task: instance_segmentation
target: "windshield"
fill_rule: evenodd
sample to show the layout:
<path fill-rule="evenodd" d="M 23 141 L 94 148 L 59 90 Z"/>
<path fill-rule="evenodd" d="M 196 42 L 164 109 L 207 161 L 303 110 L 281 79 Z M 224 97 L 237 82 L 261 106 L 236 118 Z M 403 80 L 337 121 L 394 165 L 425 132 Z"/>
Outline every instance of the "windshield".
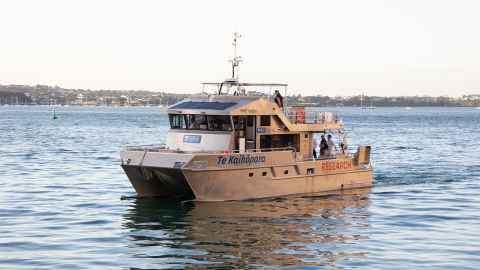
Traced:
<path fill-rule="evenodd" d="M 170 114 L 169 117 L 171 129 L 176 129 L 200 130 L 223 131 L 232 131 L 231 125 L 230 116 L 222 115 L 206 115 L 190 114 L 186 115 L 180 114 Z"/>

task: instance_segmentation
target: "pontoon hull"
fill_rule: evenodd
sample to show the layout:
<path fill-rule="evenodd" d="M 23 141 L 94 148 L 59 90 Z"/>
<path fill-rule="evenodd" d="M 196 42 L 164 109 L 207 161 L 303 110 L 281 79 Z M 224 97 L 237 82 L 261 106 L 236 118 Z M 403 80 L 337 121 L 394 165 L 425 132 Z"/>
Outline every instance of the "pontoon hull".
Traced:
<path fill-rule="evenodd" d="M 287 177 L 277 178 L 271 176 L 262 176 L 264 168 L 202 171 L 197 171 L 184 169 L 144 167 L 123 165 L 123 168 L 139 197 L 168 197 L 182 199 L 194 199 L 200 201 L 219 201 L 242 200 L 284 196 L 296 194 L 313 194 L 323 192 L 372 187 L 372 172 L 371 168 L 360 169 L 331 174 Z"/>
<path fill-rule="evenodd" d="M 183 199 L 193 199 L 194 197 L 193 193 L 181 169 L 173 168 L 161 168 L 137 166 L 123 165 L 122 166 L 136 192 L 139 197 L 163 197 Z"/>
<path fill-rule="evenodd" d="M 262 176 L 260 170 L 251 177 L 248 176 L 251 170 L 235 170 L 204 172 L 185 172 L 188 182 L 195 195 L 196 200 L 203 201 L 217 201 L 240 200 L 254 199 L 285 196 L 299 194 L 314 194 L 323 192 L 370 187 L 372 186 L 372 173 L 371 169 L 324 175 L 287 177 L 280 179 Z"/>

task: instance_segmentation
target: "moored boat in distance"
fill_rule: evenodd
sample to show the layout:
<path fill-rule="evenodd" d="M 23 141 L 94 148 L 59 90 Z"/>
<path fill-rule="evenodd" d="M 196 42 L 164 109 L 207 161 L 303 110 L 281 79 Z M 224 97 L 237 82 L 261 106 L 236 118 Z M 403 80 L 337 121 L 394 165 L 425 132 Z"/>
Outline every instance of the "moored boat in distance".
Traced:
<path fill-rule="evenodd" d="M 306 113 L 303 107 L 287 107 L 279 89 L 283 89 L 287 94 L 287 85 L 279 83 L 245 83 L 238 80 L 238 66 L 242 59 L 236 55 L 237 40 L 239 35 L 235 34 L 234 42 L 235 52 L 232 62 L 232 77 L 220 83 L 204 83 L 203 88 L 213 88 L 216 94 L 193 96 L 168 107 L 170 126 L 165 145 L 154 147 L 127 147 L 121 154 L 121 165 L 137 193 L 139 197 L 172 197 L 205 201 L 217 201 L 240 200 L 284 196 L 296 194 L 308 194 L 367 187 L 372 186 L 372 167 L 370 161 L 370 146 L 359 146 L 355 153 L 350 153 L 346 146 L 346 140 L 342 140 L 343 145 L 336 150 L 332 142 L 328 149 L 322 149 L 319 156 L 316 151 L 316 136 L 322 134 L 338 134 L 344 138 L 344 126 L 339 116 L 330 112 L 320 112 Z M 268 94 L 259 93 L 260 88 L 269 90 Z"/>
<path fill-rule="evenodd" d="M 367 95 L 363 93 L 362 93 L 360 97 L 361 104 L 360 105 L 361 109 L 366 110 L 373 110 L 377 108 L 374 106 L 373 105 L 373 101 L 370 101 L 370 106 L 368 106 L 366 105 Z"/>

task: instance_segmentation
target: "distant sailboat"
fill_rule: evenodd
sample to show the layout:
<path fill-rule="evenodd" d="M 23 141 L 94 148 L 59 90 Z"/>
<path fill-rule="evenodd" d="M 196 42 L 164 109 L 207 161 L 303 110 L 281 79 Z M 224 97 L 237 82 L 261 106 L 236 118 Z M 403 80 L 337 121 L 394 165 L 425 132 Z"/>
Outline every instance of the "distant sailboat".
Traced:
<path fill-rule="evenodd" d="M 360 98 L 361 102 L 360 108 L 365 110 L 368 109 L 373 110 L 371 109 L 376 109 L 375 105 L 374 107 L 373 105 L 373 101 L 370 101 L 370 106 L 367 106 L 366 103 L 366 97 L 367 97 L 363 92 Z M 365 106 L 364 104 L 365 102 Z"/>
<path fill-rule="evenodd" d="M 58 116 L 57 116 L 55 108 L 53 110 L 53 114 L 52 119 L 54 120 L 58 119 Z"/>

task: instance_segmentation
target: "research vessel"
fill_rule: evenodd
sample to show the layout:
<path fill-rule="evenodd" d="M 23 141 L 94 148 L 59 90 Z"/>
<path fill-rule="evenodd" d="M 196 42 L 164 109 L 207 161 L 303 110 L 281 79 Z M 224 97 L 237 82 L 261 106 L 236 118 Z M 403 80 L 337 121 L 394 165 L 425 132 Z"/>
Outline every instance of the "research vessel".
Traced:
<path fill-rule="evenodd" d="M 370 146 L 359 146 L 353 149 L 346 146 L 344 125 L 339 115 L 330 112 L 310 111 L 301 106 L 290 106 L 286 105 L 287 84 L 279 83 L 253 83 L 241 82 L 238 77 L 238 68 L 242 58 L 237 55 L 237 41 L 240 35 L 234 34 L 234 56 L 231 61 L 232 69 L 232 77 L 219 83 L 203 83 L 203 94 L 192 96 L 168 107 L 168 114 L 170 125 L 165 144 L 154 146 L 136 146 L 128 147 L 121 152 L 121 165 L 139 197 L 170 197 L 187 200 L 191 199 L 201 201 L 222 201 L 254 199 L 302 194 L 304 195 L 367 187 L 372 186 L 372 166 L 370 160 Z M 329 143 L 329 148 L 317 152 L 319 137 L 328 134 L 340 137 L 342 143 Z M 214 93 L 206 94 L 212 89 Z"/>

